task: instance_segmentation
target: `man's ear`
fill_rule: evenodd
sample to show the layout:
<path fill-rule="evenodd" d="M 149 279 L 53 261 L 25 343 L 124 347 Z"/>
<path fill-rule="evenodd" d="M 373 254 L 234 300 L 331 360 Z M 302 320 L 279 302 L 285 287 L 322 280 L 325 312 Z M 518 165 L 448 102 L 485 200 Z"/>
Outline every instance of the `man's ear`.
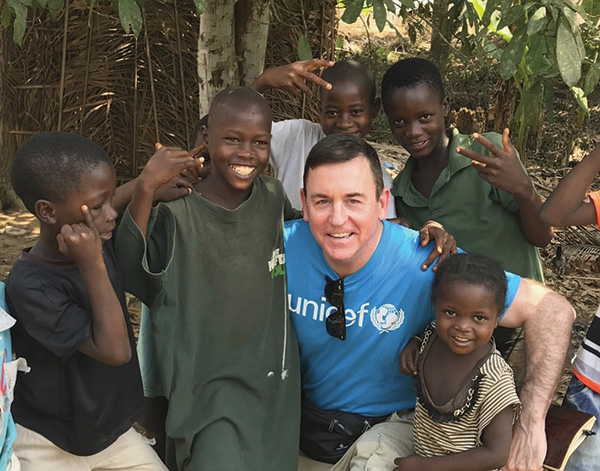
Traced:
<path fill-rule="evenodd" d="M 372 106 L 371 115 L 371 120 L 374 120 L 378 114 L 380 110 L 381 106 L 381 98 L 377 97 L 373 102 Z"/>
<path fill-rule="evenodd" d="M 34 208 L 35 215 L 39 220 L 48 225 L 54 225 L 57 221 L 56 216 L 55 205 L 47 200 L 41 199 L 35 203 Z"/>
<path fill-rule="evenodd" d="M 379 203 L 379 220 L 382 221 L 386 219 L 388 208 L 390 203 L 391 195 L 390 188 L 384 187 L 379 198 L 378 205 Z"/>
<path fill-rule="evenodd" d="M 306 193 L 304 188 L 300 188 L 300 193 L 302 208 L 303 217 L 304 221 L 308 222 L 307 210 Z"/>
<path fill-rule="evenodd" d="M 448 97 L 445 97 L 442 102 L 442 104 L 444 112 L 444 117 L 447 117 L 449 113 L 450 109 L 450 102 Z"/>

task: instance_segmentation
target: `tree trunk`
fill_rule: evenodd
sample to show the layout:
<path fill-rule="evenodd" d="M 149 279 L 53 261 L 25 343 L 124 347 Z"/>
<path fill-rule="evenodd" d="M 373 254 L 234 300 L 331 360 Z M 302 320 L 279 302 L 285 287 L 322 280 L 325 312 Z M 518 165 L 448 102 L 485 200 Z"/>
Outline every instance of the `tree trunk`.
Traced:
<path fill-rule="evenodd" d="M 198 43 L 198 73 L 200 116 L 205 115 L 208 111 L 210 103 L 215 94 L 225 87 L 238 84 L 238 66 L 235 49 L 235 41 L 234 2 L 227 0 L 208 0 L 205 11 L 200 17 L 200 27 Z"/>
<path fill-rule="evenodd" d="M 10 182 L 10 169 L 12 164 L 12 160 L 17 147 L 15 135 L 9 133 L 11 127 L 9 120 L 10 114 L 7 108 L 6 90 L 5 79 L 7 64 L 7 45 L 12 44 L 12 39 L 9 31 L 0 27 L 0 210 L 8 210 L 22 208 L 22 205 L 12 189 Z"/>
<path fill-rule="evenodd" d="M 271 4 L 272 0 L 238 0 L 235 7 L 235 18 L 236 48 L 239 71 L 239 76 L 240 84 L 245 85 L 249 85 L 262 73 L 264 68 L 266 48 L 269 26 Z"/>
<path fill-rule="evenodd" d="M 450 50 L 451 30 L 450 19 L 448 16 L 449 4 L 449 0 L 433 0 L 432 15 L 432 28 L 430 50 L 432 59 L 443 73 L 446 67 Z"/>

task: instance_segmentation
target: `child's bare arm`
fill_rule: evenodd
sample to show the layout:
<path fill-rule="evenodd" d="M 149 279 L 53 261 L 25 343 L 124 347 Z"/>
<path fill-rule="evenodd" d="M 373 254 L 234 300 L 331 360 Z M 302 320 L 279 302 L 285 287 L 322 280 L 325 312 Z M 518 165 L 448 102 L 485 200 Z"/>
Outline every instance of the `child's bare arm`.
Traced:
<path fill-rule="evenodd" d="M 304 61 L 299 61 L 282 66 L 269 68 L 262 73 L 249 87 L 262 94 L 270 88 L 274 88 L 287 91 L 291 93 L 295 96 L 299 96 L 303 93 L 308 96 L 312 96 L 312 92 L 306 82 L 311 82 L 327 90 L 331 89 L 332 85 L 313 73 L 317 69 L 323 67 L 329 67 L 333 66 L 334 62 L 321 59 L 312 59 Z"/>
<path fill-rule="evenodd" d="M 593 150 L 562 179 L 544 204 L 540 212 L 541 219 L 553 226 L 580 225 L 596 223 L 596 215 L 593 203 L 584 197 L 593 180 L 600 170 L 600 146 L 596 146 Z"/>
<path fill-rule="evenodd" d="M 472 150 L 461 147 L 457 148 L 457 152 L 473 160 L 473 164 L 480 177 L 494 187 L 512 195 L 517 203 L 519 210 L 519 224 L 526 239 L 533 245 L 544 248 L 550 241 L 552 237 L 552 231 L 551 226 L 540 219 L 539 212 L 542 205 L 541 197 L 536 191 L 531 180 L 523 170 L 515 151 L 510 141 L 508 129 L 505 129 L 502 135 L 502 150 L 478 133 L 473 134 L 473 138 L 485 147 L 492 155 L 486 156 Z"/>
<path fill-rule="evenodd" d="M 393 471 L 487 471 L 499 468 L 506 464 L 510 449 L 513 412 L 512 406 L 508 406 L 495 416 L 490 423 L 484 430 L 482 436 L 483 445 L 464 452 L 437 457 L 426 458 L 414 455 L 404 458 L 399 458 L 395 460 L 396 467 Z"/>
<path fill-rule="evenodd" d="M 399 367 L 402 374 L 409 375 L 413 375 L 417 374 L 417 364 L 419 357 L 420 340 L 416 337 L 409 341 L 405 347 L 402 351 L 400 355 L 400 360 Z"/>
<path fill-rule="evenodd" d="M 179 148 L 169 147 L 164 147 L 157 143 L 157 150 L 148 162 L 137 180 L 135 190 L 131 199 L 130 208 L 131 216 L 142 233 L 145 238 L 146 236 L 148 223 L 156 191 L 184 170 L 202 166 L 203 159 L 196 159 L 192 157 L 198 153 L 198 148 L 188 151 Z"/>
<path fill-rule="evenodd" d="M 92 358 L 107 364 L 117 366 L 127 363 L 131 357 L 131 350 L 123 310 L 112 285 L 104 262 L 102 250 L 102 241 L 91 217 L 88 207 L 84 205 L 81 209 L 86 222 L 70 225 L 64 225 L 57 237 L 58 246 L 62 254 L 72 259 L 77 265 L 87 288 L 90 301 L 92 318 L 92 335 L 80 345 L 79 350 Z"/>

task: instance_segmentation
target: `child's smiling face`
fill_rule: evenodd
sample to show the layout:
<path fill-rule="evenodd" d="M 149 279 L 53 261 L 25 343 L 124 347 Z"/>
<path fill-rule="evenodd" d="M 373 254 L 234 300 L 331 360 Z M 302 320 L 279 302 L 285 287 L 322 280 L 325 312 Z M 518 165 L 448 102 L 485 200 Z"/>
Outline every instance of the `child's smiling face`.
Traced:
<path fill-rule="evenodd" d="M 225 103 L 211 111 L 208 129 L 203 130 L 203 139 L 207 147 L 210 158 L 213 176 L 232 189 L 243 191 L 248 190 L 256 177 L 262 173 L 269 161 L 271 121 L 261 110 L 258 106 L 236 107 L 231 103 Z"/>
<path fill-rule="evenodd" d="M 331 90 L 321 92 L 321 105 L 320 122 L 325 135 L 340 133 L 352 134 L 363 138 L 369 133 L 372 121 L 377 113 L 379 106 L 379 101 L 372 103 L 370 94 L 364 85 L 357 82 L 341 82 L 333 85 Z"/>
<path fill-rule="evenodd" d="M 465 355 L 487 345 L 498 322 L 501 309 L 497 304 L 494 293 L 486 286 L 470 282 L 457 280 L 446 284 L 434 302 L 436 325 L 436 331 L 439 336 L 453 352 L 459 355 Z"/>
<path fill-rule="evenodd" d="M 449 110 L 449 103 L 447 99 L 440 100 L 440 96 L 426 83 L 420 83 L 414 86 L 409 87 L 393 88 L 386 93 L 384 99 L 384 107 L 392 134 L 397 141 L 414 157 L 420 158 L 429 156 L 440 147 L 444 145 L 445 127 L 445 119 Z"/>

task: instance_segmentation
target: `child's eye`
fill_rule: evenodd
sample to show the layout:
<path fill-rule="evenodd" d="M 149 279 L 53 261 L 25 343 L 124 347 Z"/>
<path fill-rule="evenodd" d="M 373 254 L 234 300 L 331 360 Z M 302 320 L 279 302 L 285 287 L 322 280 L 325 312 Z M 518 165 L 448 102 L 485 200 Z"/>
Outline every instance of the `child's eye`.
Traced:
<path fill-rule="evenodd" d="M 328 110 L 327 112 L 326 110 L 326 115 L 330 117 L 335 117 L 339 115 L 340 114 L 336 111 L 332 110 Z"/>
<path fill-rule="evenodd" d="M 356 115 L 362 114 L 364 111 L 364 109 L 353 109 L 352 111 L 351 109 L 351 114 Z"/>
<path fill-rule="evenodd" d="M 259 146 L 264 147 L 269 145 L 269 142 L 260 140 L 261 141 L 256 141 L 255 144 Z"/>
<path fill-rule="evenodd" d="M 487 316 L 477 315 L 475 316 L 474 317 L 475 321 L 479 322 L 483 322 L 487 320 Z"/>
<path fill-rule="evenodd" d="M 404 125 L 404 120 L 401 120 L 397 119 L 399 120 L 394 120 L 393 122 L 394 126 L 400 127 Z"/>
<path fill-rule="evenodd" d="M 430 119 L 431 118 L 431 114 L 425 114 L 421 116 L 421 120 L 426 121 Z"/>
<path fill-rule="evenodd" d="M 224 140 L 228 142 L 235 143 L 239 142 L 239 139 L 238 139 L 234 137 L 225 137 Z"/>
<path fill-rule="evenodd" d="M 445 310 L 444 312 L 447 316 L 452 317 L 456 315 L 456 312 L 452 310 Z"/>

